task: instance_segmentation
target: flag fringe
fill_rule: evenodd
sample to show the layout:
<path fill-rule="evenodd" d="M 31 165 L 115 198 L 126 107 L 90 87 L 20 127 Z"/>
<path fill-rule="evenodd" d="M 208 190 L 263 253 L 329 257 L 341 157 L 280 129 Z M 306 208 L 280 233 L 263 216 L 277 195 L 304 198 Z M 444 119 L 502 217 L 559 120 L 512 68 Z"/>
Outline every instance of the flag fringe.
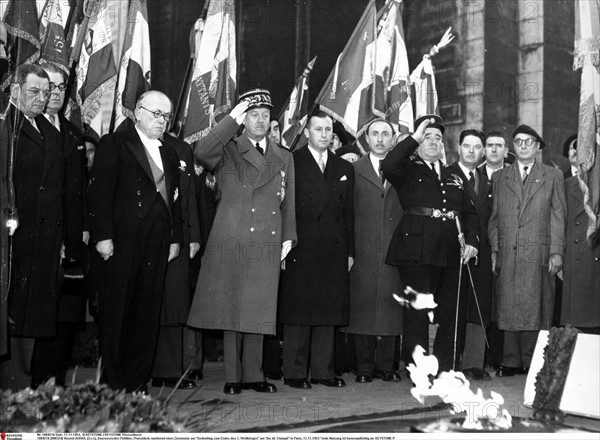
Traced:
<path fill-rule="evenodd" d="M 590 192 L 588 187 L 580 175 L 577 177 L 580 189 L 582 190 L 584 197 L 584 204 L 583 202 L 584 209 L 589 219 L 588 226 L 586 235 L 589 242 L 593 234 L 597 231 L 600 226 L 598 223 L 598 217 L 594 213 L 591 208 Z"/>

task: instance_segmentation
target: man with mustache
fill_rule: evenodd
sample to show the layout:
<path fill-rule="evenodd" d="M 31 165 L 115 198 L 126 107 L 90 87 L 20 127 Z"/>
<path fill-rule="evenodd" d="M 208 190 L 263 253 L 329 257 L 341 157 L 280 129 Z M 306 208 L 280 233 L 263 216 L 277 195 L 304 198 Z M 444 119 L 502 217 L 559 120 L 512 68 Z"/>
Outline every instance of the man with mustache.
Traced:
<path fill-rule="evenodd" d="M 297 240 L 296 235 L 294 176 L 293 155 L 269 139 L 267 134 L 270 127 L 271 97 L 267 89 L 255 89 L 242 94 L 238 105 L 214 127 L 194 146 L 195 159 L 216 177 L 219 202 L 202 263 L 188 323 L 191 327 L 224 330 L 225 394 L 240 394 L 244 389 L 262 393 L 272 393 L 278 391 L 274 384 L 266 382 L 262 368 L 263 354 L 263 335 L 275 335 L 278 287 L 281 263 Z M 241 122 L 245 125 L 241 136 L 236 135 Z"/>
<path fill-rule="evenodd" d="M 12 251 L 10 281 L 8 292 L 8 319 L 9 353 L 0 360 L 0 388 L 17 390 L 33 384 L 29 376 L 34 343 L 37 339 L 51 337 L 55 334 L 58 299 L 60 250 L 63 239 L 64 203 L 63 191 L 65 175 L 61 136 L 42 114 L 50 93 L 48 74 L 38 65 L 24 64 L 17 69 L 10 91 L 10 102 L 5 121 L 8 143 L 3 143 L 2 160 L 2 175 L 5 180 L 5 166 L 9 161 L 8 153 L 12 151 L 14 155 L 14 169 L 13 180 L 18 222 L 18 227 L 10 229 Z M 7 206 L 3 206 L 3 220 L 7 219 Z M 2 181 L 3 188 L 9 181 Z M 1 228 L 7 227 L 4 220 Z"/>

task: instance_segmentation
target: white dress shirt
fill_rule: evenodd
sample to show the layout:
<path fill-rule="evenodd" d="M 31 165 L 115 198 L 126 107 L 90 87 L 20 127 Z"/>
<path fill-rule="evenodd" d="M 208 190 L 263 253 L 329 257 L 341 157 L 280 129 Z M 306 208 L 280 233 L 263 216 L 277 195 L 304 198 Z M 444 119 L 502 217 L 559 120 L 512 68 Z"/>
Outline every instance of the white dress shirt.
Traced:
<path fill-rule="evenodd" d="M 164 171 L 163 164 L 159 148 L 162 144 L 160 140 L 156 139 L 150 139 L 142 132 L 136 127 L 135 128 L 144 146 L 148 152 L 150 156 L 160 170 Z"/>
<path fill-rule="evenodd" d="M 309 150 L 315 160 L 315 161 L 318 165 L 319 162 L 319 158 L 321 155 L 321 153 L 317 150 L 308 145 Z M 322 158 L 324 165 L 325 169 L 326 168 L 328 156 L 328 150 L 326 150 L 322 153 Z"/>

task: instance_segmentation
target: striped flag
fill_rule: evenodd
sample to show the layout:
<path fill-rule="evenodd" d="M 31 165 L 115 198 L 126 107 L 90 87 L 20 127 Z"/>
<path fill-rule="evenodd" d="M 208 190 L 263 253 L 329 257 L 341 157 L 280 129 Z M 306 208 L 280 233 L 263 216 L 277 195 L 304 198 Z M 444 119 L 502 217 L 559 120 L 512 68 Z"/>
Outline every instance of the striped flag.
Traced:
<path fill-rule="evenodd" d="M 10 61 L 9 70 L 5 78 L 2 78 L 2 84 L 0 90 L 3 90 L 10 85 L 14 73 L 18 66 L 27 63 L 35 63 L 39 58 L 40 54 L 39 25 L 38 14 L 35 0 L 10 0 L 8 4 L 3 20 L 8 34 L 8 39 L 6 46 L 6 50 Z"/>
<path fill-rule="evenodd" d="M 597 244 L 600 242 L 600 143 L 600 0 L 578 0 L 576 4 L 576 24 L 574 70 L 581 69 L 580 104 L 577 149 L 578 160 L 580 168 L 579 183 L 584 195 L 584 207 L 589 219 L 588 224 L 587 237 Z"/>
<path fill-rule="evenodd" d="M 146 91 L 150 90 L 151 58 L 147 8 L 147 0 L 130 0 L 127 16 L 127 26 L 123 46 L 118 78 L 117 89 L 115 94 L 114 111 L 113 115 L 114 119 L 113 127 L 116 129 L 128 118 L 135 120 L 134 112 L 137 99 Z"/>
<path fill-rule="evenodd" d="M 371 0 L 365 10 L 353 33 L 343 51 L 339 56 L 334 67 L 315 102 L 320 105 L 321 109 L 343 125 L 346 130 L 355 137 L 359 136 L 363 127 L 373 116 L 372 111 L 374 99 L 376 20 L 375 0 Z"/>
<path fill-rule="evenodd" d="M 191 84 L 188 107 L 183 130 L 183 139 L 190 144 L 204 136 L 215 122 L 232 108 L 235 100 L 237 65 L 236 57 L 235 8 L 233 0 L 210 0 L 204 29 L 199 46 Z"/>
<path fill-rule="evenodd" d="M 40 64 L 45 63 L 51 63 L 62 69 L 68 75 L 69 71 L 68 60 L 68 48 L 66 44 L 63 25 L 62 12 L 59 0 L 48 0 L 42 14 L 40 25 L 40 33 L 41 47 Z"/>
<path fill-rule="evenodd" d="M 102 0 L 96 14 L 91 20 L 87 30 L 76 71 L 77 75 L 77 102 L 80 108 L 83 122 L 89 124 L 100 114 L 102 97 L 106 94 L 114 92 L 117 72 L 115 64 L 112 43 L 111 28 L 106 0 Z"/>
<path fill-rule="evenodd" d="M 304 119 L 307 115 L 308 111 L 308 88 L 309 76 L 317 57 L 315 57 L 309 63 L 297 81 L 295 86 L 290 96 L 284 106 L 282 113 L 279 118 L 279 123 L 281 131 L 282 145 L 291 146 L 295 138 L 299 135 L 302 130 Z"/>
<path fill-rule="evenodd" d="M 388 0 L 383 10 L 378 26 L 378 34 L 376 42 L 375 89 L 375 100 L 373 110 L 373 114 L 378 117 L 382 117 L 394 124 L 399 132 L 408 133 L 413 131 L 413 115 L 409 79 L 410 73 L 400 6 L 401 0 Z"/>

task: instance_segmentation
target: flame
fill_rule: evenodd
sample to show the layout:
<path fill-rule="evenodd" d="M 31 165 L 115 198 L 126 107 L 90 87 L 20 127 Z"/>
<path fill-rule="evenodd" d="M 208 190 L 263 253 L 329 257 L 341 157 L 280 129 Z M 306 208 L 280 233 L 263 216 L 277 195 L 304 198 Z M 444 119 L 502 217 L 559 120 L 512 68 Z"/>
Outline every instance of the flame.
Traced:
<path fill-rule="evenodd" d="M 486 399 L 483 395 L 482 389 L 478 388 L 476 394 L 471 391 L 469 382 L 462 372 L 451 371 L 447 372 L 442 372 L 438 375 L 439 364 L 436 357 L 426 355 L 424 349 L 420 346 L 416 346 L 413 355 L 414 363 L 406 367 L 415 386 L 411 390 L 411 394 L 423 405 L 427 396 L 435 396 L 441 398 L 443 402 L 452 405 L 451 414 L 457 414 L 465 411 L 466 415 L 463 427 L 467 429 L 483 429 L 482 422 L 499 429 L 506 429 L 512 427 L 512 418 L 507 410 L 502 407 L 504 400 L 502 396 L 496 392 L 490 391 L 491 399 Z M 428 376 L 438 376 L 432 382 Z"/>

